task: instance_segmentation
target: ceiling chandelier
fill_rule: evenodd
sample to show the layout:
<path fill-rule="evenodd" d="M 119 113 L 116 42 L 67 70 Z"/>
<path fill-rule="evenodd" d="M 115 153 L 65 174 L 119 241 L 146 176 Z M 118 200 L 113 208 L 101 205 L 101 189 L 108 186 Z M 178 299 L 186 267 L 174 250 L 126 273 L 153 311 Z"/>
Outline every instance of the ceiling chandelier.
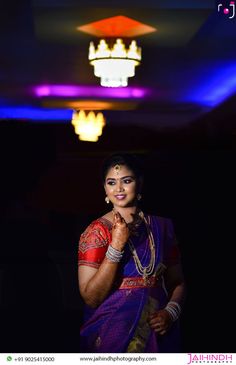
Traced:
<path fill-rule="evenodd" d="M 110 87 L 126 87 L 128 84 L 128 78 L 135 76 L 135 67 L 139 65 L 141 60 L 141 48 L 137 46 L 136 41 L 132 40 L 127 50 L 122 38 L 117 38 L 114 42 L 108 45 L 105 39 L 101 39 L 96 49 L 93 42 L 90 43 L 89 51 L 89 55 L 88 57 L 91 65 L 94 66 L 94 75 L 100 78 L 100 82 L 101 86 Z"/>
<path fill-rule="evenodd" d="M 105 126 L 105 119 L 102 113 L 100 112 L 99 111 L 96 115 L 93 111 L 89 111 L 87 115 L 86 114 L 84 110 L 74 110 L 73 113 L 71 122 L 74 127 L 75 132 L 79 137 L 80 140 L 85 141 L 95 142 L 98 141 L 99 136 L 103 135 L 102 134 L 103 127 Z"/>

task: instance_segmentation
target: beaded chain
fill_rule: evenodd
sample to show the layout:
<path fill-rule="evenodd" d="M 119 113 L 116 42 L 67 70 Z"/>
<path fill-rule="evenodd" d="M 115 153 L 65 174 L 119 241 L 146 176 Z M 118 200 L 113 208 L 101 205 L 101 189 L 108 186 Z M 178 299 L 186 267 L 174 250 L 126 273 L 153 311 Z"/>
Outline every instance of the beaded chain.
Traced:
<path fill-rule="evenodd" d="M 151 252 L 150 262 L 147 266 L 143 266 L 139 258 L 136 250 L 131 240 L 129 240 L 129 247 L 131 251 L 135 264 L 136 268 L 138 272 L 143 278 L 145 280 L 154 273 L 156 254 L 154 238 L 149 224 L 142 211 L 140 211 L 139 215 L 141 216 L 145 224 L 147 230 L 149 243 L 149 247 Z"/>

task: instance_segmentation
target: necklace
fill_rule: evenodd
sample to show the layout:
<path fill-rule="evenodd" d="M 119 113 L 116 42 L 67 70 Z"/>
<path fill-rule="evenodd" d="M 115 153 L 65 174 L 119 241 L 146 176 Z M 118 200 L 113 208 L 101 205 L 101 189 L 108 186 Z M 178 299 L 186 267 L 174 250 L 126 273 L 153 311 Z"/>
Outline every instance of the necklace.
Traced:
<path fill-rule="evenodd" d="M 139 258 L 136 250 L 131 240 L 128 241 L 129 245 L 135 264 L 137 270 L 139 274 L 143 277 L 144 281 L 146 281 L 148 277 L 152 275 L 154 271 L 155 263 L 156 252 L 155 251 L 155 244 L 152 232 L 150 228 L 150 226 L 142 211 L 140 211 L 139 214 L 140 216 L 143 220 L 145 224 L 147 230 L 149 243 L 149 247 L 151 252 L 150 262 L 147 266 L 143 266 Z"/>

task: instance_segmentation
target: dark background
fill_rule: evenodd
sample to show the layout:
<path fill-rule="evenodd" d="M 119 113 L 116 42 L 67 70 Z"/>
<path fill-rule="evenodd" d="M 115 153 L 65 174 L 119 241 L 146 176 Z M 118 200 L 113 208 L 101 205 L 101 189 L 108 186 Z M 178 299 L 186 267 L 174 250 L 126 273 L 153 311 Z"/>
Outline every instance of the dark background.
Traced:
<path fill-rule="evenodd" d="M 107 209 L 100 179 L 100 165 L 105 156 L 119 150 L 139 153 L 144 158 L 146 175 L 142 203 L 143 209 L 150 213 L 172 218 L 181 250 L 188 294 L 181 321 L 183 338 L 183 352 L 233 352 L 235 348 L 235 336 L 231 335 L 235 327 L 235 261 L 234 257 L 235 235 L 235 191 L 236 103 L 235 94 L 236 20 L 217 12 L 217 1 L 203 0 L 151 0 L 99 1 L 89 0 L 10 0 L 1 2 L 0 9 L 0 250 L 0 352 L 79 352 L 79 329 L 82 319 L 82 303 L 77 286 L 77 252 L 79 236 L 91 220 L 105 213 Z M 137 99 L 137 109 L 129 110 L 130 100 L 111 100 L 125 103 L 124 110 L 103 111 L 108 122 L 97 144 L 78 141 L 69 120 L 33 120 L 24 116 L 17 118 L 16 107 L 40 108 L 45 113 L 44 102 L 50 102 L 51 107 L 65 108 L 71 100 L 67 97 L 50 100 L 36 98 L 29 90 L 31 86 L 46 84 L 98 86 L 100 82 L 94 76 L 87 59 L 87 53 L 90 35 L 76 31 L 75 26 L 120 14 L 128 16 L 155 27 L 159 31 L 137 38 L 143 50 L 143 60 L 134 78 L 129 81 L 130 86 L 147 88 L 154 95 Z M 6 119 L 5 107 L 10 108 L 10 116 Z M 227 7 L 228 1 L 221 2 Z"/>
<path fill-rule="evenodd" d="M 77 285 L 77 248 L 79 235 L 92 219 L 104 213 L 107 208 L 100 179 L 100 166 L 103 158 L 112 152 L 122 150 L 139 153 L 145 161 L 145 178 L 142 206 L 148 212 L 172 218 L 174 223 L 181 250 L 188 289 L 188 294 L 182 320 L 183 352 L 234 352 L 234 338 L 230 335 L 234 317 L 234 234 L 234 206 L 232 202 L 235 191 L 233 179 L 235 164 L 235 135 L 232 128 L 235 118 L 231 105 L 236 101 L 232 98 L 190 128 L 186 128 L 181 131 L 162 134 L 140 128 L 128 128 L 117 129 L 105 127 L 103 138 L 96 144 L 77 141 L 70 125 L 44 125 L 2 121 L 0 126 L 1 166 L 1 237 L 0 284 L 1 328 L 2 336 L 0 348 L 4 352 L 79 352 L 79 327 L 81 323 L 82 304 Z"/>

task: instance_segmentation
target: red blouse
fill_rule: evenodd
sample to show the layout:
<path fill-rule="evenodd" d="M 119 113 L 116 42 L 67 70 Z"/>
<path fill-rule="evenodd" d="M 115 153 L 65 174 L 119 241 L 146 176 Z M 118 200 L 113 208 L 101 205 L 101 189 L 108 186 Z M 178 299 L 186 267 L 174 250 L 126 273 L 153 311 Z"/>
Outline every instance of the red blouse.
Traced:
<path fill-rule="evenodd" d="M 79 244 L 78 257 L 78 265 L 84 265 L 96 268 L 97 270 L 102 262 L 105 256 L 108 246 L 111 242 L 112 238 L 111 233 L 111 226 L 106 219 L 102 218 L 93 221 L 80 236 Z M 160 230 L 162 239 L 161 240 L 162 251 L 161 260 L 167 267 L 174 265 L 180 262 L 180 253 L 174 230 L 174 228 L 171 220 L 166 218 L 158 217 L 159 225 Z"/>
<path fill-rule="evenodd" d="M 90 267 L 98 268 L 103 260 L 108 246 L 111 241 L 111 233 L 109 229 L 108 225 L 104 224 L 101 219 L 96 219 L 98 220 L 93 221 L 80 236 L 78 257 L 79 259 L 78 264 L 81 265 L 92 266 Z"/>

